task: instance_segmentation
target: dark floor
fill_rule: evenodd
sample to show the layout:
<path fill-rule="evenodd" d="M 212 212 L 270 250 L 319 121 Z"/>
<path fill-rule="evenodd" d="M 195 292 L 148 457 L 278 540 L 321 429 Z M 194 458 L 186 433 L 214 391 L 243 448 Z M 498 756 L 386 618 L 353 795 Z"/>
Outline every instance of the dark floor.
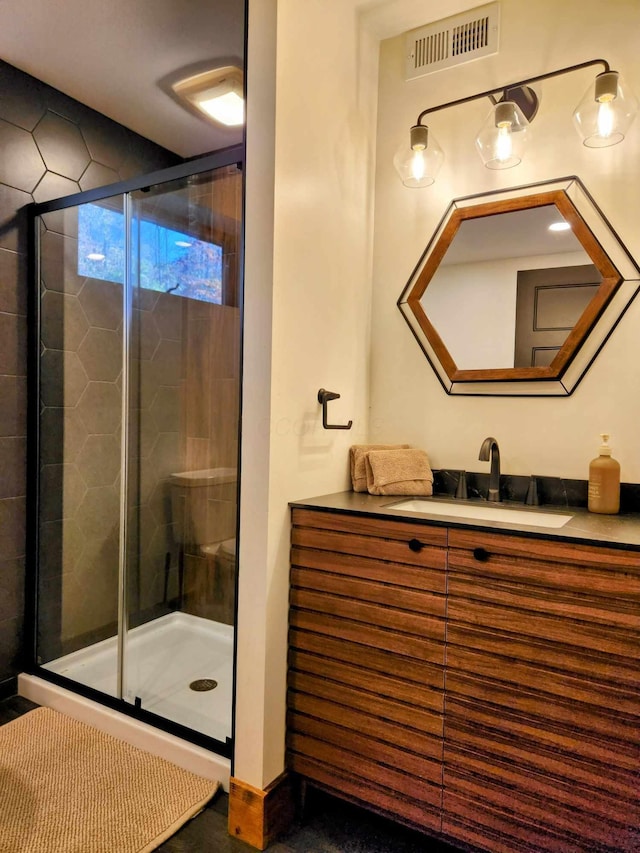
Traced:
<path fill-rule="evenodd" d="M 309 791 L 304 822 L 296 824 L 288 834 L 267 848 L 270 853 L 456 853 L 454 849 L 438 843 L 422 835 L 317 791 Z M 158 849 L 162 853 L 249 853 L 255 849 L 227 834 L 228 796 L 221 792 L 210 805 Z M 22 697 L 13 697 L 0 702 L 0 724 L 7 723 L 37 706 Z"/>

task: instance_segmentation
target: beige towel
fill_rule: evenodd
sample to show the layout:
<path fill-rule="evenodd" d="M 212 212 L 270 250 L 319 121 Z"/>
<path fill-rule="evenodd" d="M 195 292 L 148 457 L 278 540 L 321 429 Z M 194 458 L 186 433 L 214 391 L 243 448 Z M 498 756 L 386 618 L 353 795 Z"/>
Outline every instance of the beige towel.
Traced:
<path fill-rule="evenodd" d="M 367 492 L 367 483 L 365 463 L 365 456 L 371 450 L 387 450 L 405 448 L 409 448 L 409 444 L 392 445 L 373 444 L 369 445 L 353 445 L 349 450 L 350 469 L 353 491 L 358 492 Z"/>
<path fill-rule="evenodd" d="M 428 457 L 425 451 L 414 448 L 408 449 L 374 450 L 367 453 L 365 459 L 368 493 L 376 495 L 415 495 L 428 496 L 433 494 L 433 476 Z"/>

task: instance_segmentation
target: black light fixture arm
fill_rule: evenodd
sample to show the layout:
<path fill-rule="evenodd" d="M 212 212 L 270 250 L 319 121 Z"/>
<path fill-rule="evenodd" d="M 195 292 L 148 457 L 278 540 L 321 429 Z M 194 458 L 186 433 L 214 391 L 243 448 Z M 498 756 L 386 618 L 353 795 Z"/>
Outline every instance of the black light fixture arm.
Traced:
<path fill-rule="evenodd" d="M 432 113 L 451 107 L 460 105 L 486 97 L 492 100 L 495 105 L 496 101 L 494 100 L 496 93 L 502 93 L 511 89 L 517 89 L 538 82 L 568 73 L 597 65 L 603 65 L 603 72 L 607 72 L 611 71 L 609 64 L 605 59 L 594 59 L 585 62 L 563 68 L 504 86 L 479 93 L 449 102 L 425 109 L 419 115 L 416 122 L 416 126 L 421 126 L 423 118 Z"/>

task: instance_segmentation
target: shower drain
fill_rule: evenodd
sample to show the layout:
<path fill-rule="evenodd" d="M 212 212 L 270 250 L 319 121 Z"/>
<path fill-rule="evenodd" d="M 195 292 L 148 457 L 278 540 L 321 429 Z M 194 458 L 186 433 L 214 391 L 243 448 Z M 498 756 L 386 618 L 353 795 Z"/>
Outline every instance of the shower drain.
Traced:
<path fill-rule="evenodd" d="M 214 689 L 218 686 L 218 682 L 213 679 L 207 678 L 203 678 L 192 681 L 189 685 L 190 689 L 198 692 L 202 692 L 209 691 Z"/>

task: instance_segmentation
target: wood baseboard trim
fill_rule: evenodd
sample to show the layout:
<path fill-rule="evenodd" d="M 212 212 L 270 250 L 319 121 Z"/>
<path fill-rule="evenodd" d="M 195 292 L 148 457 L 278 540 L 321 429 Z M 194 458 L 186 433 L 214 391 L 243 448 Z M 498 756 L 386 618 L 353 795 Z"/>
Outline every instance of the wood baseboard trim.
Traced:
<path fill-rule="evenodd" d="M 285 771 L 264 789 L 258 789 L 234 777 L 230 779 L 229 796 L 228 825 L 229 834 L 245 842 L 259 850 L 264 850 L 276 837 L 289 828 L 293 820 L 295 810 L 293 789 L 289 775 Z"/>

